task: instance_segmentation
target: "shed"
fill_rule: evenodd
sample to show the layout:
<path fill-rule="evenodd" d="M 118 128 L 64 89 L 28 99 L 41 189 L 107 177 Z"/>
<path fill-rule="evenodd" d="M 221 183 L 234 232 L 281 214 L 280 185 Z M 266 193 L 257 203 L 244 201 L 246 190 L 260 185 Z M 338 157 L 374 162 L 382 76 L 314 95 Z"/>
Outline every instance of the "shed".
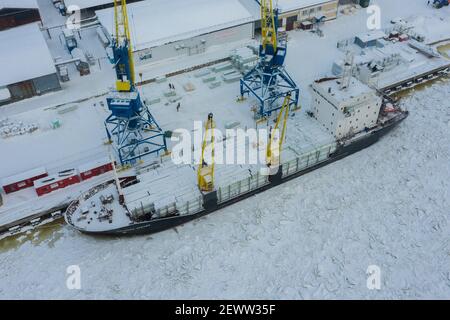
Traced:
<path fill-rule="evenodd" d="M 373 47 L 377 46 L 378 41 L 383 38 L 387 37 L 386 33 L 380 30 L 376 30 L 368 33 L 362 34 L 355 37 L 355 44 L 356 44 L 362 48 Z"/>
<path fill-rule="evenodd" d="M 60 85 L 53 59 L 43 35 L 37 23 L 33 23 L 10 29 L 0 32 L 0 43 L 5 44 L 5 48 L 0 53 L 0 88 L 7 88 L 10 95 L 9 101 L 14 100 L 18 100 L 60 89 Z"/>

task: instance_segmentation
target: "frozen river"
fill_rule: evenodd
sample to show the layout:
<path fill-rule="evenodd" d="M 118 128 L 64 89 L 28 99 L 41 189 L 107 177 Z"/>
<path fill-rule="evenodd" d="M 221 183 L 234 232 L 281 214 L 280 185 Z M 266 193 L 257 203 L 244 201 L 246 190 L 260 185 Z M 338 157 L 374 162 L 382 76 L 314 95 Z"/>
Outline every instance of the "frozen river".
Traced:
<path fill-rule="evenodd" d="M 416 92 L 403 100 L 403 104 L 411 113 L 409 118 L 377 144 L 350 157 L 234 205 L 195 222 L 156 235 L 127 238 L 96 238 L 85 236 L 65 226 L 53 224 L 30 236 L 19 238 L 21 244 L 6 242 L 0 243 L 0 298 L 71 298 L 101 299 L 106 298 L 196 298 L 283 298 L 287 299 L 308 298 L 450 298 L 450 82 L 446 81 Z M 364 30 L 365 16 L 362 12 L 358 17 L 344 17 L 323 27 L 326 36 L 323 40 L 311 35 L 293 36 L 292 47 L 302 48 L 300 55 L 308 57 L 316 54 L 321 63 L 301 65 L 299 56 L 287 56 L 292 72 L 302 86 L 307 86 L 307 79 L 315 78 L 331 68 L 332 57 L 327 56 L 335 47 L 335 40 L 326 37 L 335 31 L 338 39 Z M 383 6 L 383 21 L 402 15 L 418 12 L 425 1 L 393 1 L 379 1 Z M 366 269 L 372 265 L 379 266 L 381 273 L 381 290 L 368 290 Z M 81 273 L 81 290 L 69 290 L 66 285 L 68 266 L 79 266 Z M 304 45 L 299 39 L 306 39 L 311 46 Z M 346 26 L 352 20 L 352 28 Z"/>
<path fill-rule="evenodd" d="M 58 228 L 37 245 L 27 240 L 21 246 L 0 252 L 0 298 L 295 298 L 450 298 L 450 138 L 450 87 L 448 83 L 439 83 L 404 100 L 404 104 L 411 112 L 410 117 L 389 135 L 374 146 L 343 160 L 225 209 L 199 221 L 157 235 L 129 238 L 101 239 L 84 236 L 66 227 Z M 79 265 L 81 272 L 81 290 L 69 290 L 66 286 L 66 268 L 71 265 Z M 369 265 L 378 265 L 381 271 L 381 290 L 368 290 L 366 271 Z"/>

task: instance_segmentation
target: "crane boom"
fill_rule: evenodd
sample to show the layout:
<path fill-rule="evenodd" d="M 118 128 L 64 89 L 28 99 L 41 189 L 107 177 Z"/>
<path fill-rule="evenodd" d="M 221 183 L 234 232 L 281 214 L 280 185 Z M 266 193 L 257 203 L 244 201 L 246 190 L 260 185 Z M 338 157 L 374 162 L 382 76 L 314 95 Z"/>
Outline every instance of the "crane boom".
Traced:
<path fill-rule="evenodd" d="M 115 36 L 113 43 L 114 58 L 116 65 L 116 70 L 117 78 L 116 87 L 118 91 L 131 91 L 135 84 L 135 74 L 133 52 L 127 10 L 126 0 L 114 0 L 115 28 Z"/>
<path fill-rule="evenodd" d="M 208 192 L 213 191 L 214 187 L 214 142 L 215 138 L 214 133 L 215 124 L 213 118 L 213 114 L 209 113 L 207 121 L 205 125 L 205 129 L 204 138 L 202 144 L 202 150 L 200 163 L 197 174 L 198 178 L 198 185 L 200 190 L 204 192 Z M 209 144 L 211 147 L 211 163 L 207 163 L 205 160 L 205 151 Z"/>
<path fill-rule="evenodd" d="M 285 98 L 282 106 L 276 121 L 275 127 L 271 131 L 269 137 L 269 142 L 267 147 L 266 162 L 268 167 L 277 168 L 281 163 L 281 155 L 282 147 L 284 142 L 287 126 L 287 122 L 289 114 L 290 106 L 291 95 L 289 93 Z M 280 131 L 280 125 L 282 125 L 281 132 Z"/>
<path fill-rule="evenodd" d="M 265 52 L 269 48 L 276 52 L 277 48 L 277 30 L 273 4 L 272 0 L 261 0 L 261 17 L 262 47 Z"/>

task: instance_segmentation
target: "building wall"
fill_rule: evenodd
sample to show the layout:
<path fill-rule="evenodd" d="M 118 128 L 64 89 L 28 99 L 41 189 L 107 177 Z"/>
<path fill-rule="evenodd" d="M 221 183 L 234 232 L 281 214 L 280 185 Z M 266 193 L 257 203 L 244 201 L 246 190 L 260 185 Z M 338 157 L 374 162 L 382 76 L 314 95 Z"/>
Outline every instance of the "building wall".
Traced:
<path fill-rule="evenodd" d="M 30 23 L 35 22 L 42 21 L 38 10 L 34 9 L 2 9 L 0 12 L 0 31 Z"/>
<path fill-rule="evenodd" d="M 291 30 L 295 27 L 295 23 L 310 20 L 317 17 L 325 16 L 325 21 L 331 20 L 337 18 L 338 8 L 338 0 L 332 0 L 324 3 L 313 6 L 302 8 L 292 11 L 284 13 L 280 15 L 280 26 L 285 27 L 287 31 Z"/>
<path fill-rule="evenodd" d="M 39 95 L 52 91 L 60 90 L 61 88 L 59 80 L 56 73 L 45 76 L 9 85 L 6 87 L 9 89 L 11 96 L 11 100 L 19 100 L 29 98 L 34 96 Z"/>
<path fill-rule="evenodd" d="M 322 125 L 328 131 L 337 139 L 344 138 L 350 134 L 360 132 L 366 128 L 371 128 L 376 124 L 381 106 L 382 100 L 375 93 L 371 92 L 366 93 L 348 101 L 344 101 L 336 105 L 327 98 L 327 93 L 318 86 L 312 85 L 311 89 L 312 93 L 312 104 L 314 116 Z"/>
<path fill-rule="evenodd" d="M 134 53 L 136 66 L 179 56 L 186 56 L 199 54 L 205 52 L 209 47 L 226 43 L 229 43 L 254 38 L 254 23 L 248 23 L 246 24 L 227 29 L 222 30 L 180 41 L 174 42 L 159 46 L 137 51 Z"/>
<path fill-rule="evenodd" d="M 61 88 L 59 80 L 59 79 L 56 73 L 52 74 L 38 78 L 33 79 L 33 84 L 35 88 L 37 96 L 38 95 L 39 95 L 49 92 L 62 89 Z"/>

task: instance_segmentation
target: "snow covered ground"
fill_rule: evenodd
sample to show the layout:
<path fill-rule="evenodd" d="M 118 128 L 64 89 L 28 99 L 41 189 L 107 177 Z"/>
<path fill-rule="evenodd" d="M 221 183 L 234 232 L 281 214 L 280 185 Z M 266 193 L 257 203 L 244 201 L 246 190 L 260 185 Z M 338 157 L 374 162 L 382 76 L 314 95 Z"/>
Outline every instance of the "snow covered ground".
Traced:
<path fill-rule="evenodd" d="M 450 298 L 450 242 L 449 238 L 450 192 L 450 81 L 436 84 L 405 99 L 403 105 L 412 112 L 408 119 L 376 145 L 357 154 L 192 223 L 156 235 L 127 238 L 95 238 L 82 235 L 66 226 L 46 227 L 32 235 L 0 243 L 0 298 L 95 298 L 346 298 Z M 287 63 L 291 74 L 301 85 L 304 93 L 302 102 L 308 106 L 307 86 L 311 80 L 329 72 L 337 51 L 336 41 L 364 31 L 367 15 L 361 10 L 356 16 L 346 16 L 324 26 L 324 38 L 301 32 L 292 33 Z M 374 2 L 382 4 L 383 23 L 398 16 L 406 16 L 423 12 L 440 15 L 450 10 L 435 13 L 422 1 L 396 1 L 380 0 Z M 82 290 L 68 290 L 66 286 L 66 268 L 71 265 L 80 265 Z M 381 270 L 381 290 L 368 290 L 366 286 L 368 265 L 378 265 Z M 56 95 L 28 100 L 19 105 L 36 110 L 47 99 L 53 101 L 67 98 Z M 300 63 L 315 56 L 314 63 Z M 12 107 L 3 110 L 13 117 Z M 44 240 L 35 241 L 45 235 Z"/>

